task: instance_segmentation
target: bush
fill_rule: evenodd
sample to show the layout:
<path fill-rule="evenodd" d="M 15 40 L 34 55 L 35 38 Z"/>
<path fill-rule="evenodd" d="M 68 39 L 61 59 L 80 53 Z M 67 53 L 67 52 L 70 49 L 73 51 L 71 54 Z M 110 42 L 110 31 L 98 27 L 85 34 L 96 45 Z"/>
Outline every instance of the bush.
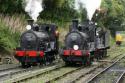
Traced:
<path fill-rule="evenodd" d="M 13 33 L 9 28 L 10 27 L 8 27 L 2 22 L 0 22 L 0 52 L 4 52 L 8 53 L 13 49 L 17 47 L 19 38 L 19 32 L 17 32 Z"/>

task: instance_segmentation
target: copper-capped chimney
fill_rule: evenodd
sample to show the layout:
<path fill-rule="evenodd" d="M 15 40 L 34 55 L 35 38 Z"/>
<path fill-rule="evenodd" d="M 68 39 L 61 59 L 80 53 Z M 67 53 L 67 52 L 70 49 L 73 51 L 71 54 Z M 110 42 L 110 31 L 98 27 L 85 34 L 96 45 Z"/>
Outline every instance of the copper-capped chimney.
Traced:
<path fill-rule="evenodd" d="M 72 22 L 72 26 L 73 30 L 77 30 L 79 21 L 77 20 L 79 19 L 73 19 Z"/>

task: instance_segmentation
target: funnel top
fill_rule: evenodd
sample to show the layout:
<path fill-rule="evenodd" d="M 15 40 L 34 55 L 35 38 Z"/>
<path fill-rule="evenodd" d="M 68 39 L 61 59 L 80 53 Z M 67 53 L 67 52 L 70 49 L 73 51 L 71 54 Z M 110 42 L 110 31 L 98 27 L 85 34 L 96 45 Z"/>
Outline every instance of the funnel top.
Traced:
<path fill-rule="evenodd" d="M 33 24 L 34 20 L 32 19 L 27 19 L 28 22 L 32 22 Z"/>
<path fill-rule="evenodd" d="M 29 25 L 33 26 L 34 20 L 30 19 L 27 20 L 28 24 Z"/>

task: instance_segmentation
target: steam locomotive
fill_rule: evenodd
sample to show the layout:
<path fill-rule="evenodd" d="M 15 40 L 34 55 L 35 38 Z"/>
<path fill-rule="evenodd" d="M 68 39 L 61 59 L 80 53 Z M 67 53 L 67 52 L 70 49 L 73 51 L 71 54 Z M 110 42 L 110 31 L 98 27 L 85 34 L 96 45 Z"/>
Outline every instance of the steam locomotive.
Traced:
<path fill-rule="evenodd" d="M 95 24 L 95 23 L 88 21 L 83 22 L 85 23 L 79 24 L 79 21 L 75 19 L 75 20 L 72 21 L 72 25 L 70 27 L 69 32 L 65 37 L 65 44 L 64 49 L 63 47 L 60 51 L 60 54 L 62 58 L 67 65 L 72 64 L 78 64 L 91 65 L 91 61 L 92 62 L 94 58 L 99 59 L 103 58 L 102 57 L 106 56 L 107 52 L 107 48 L 108 49 L 110 48 L 109 43 L 109 31 L 99 28 L 98 29 L 96 25 Z"/>
<path fill-rule="evenodd" d="M 34 25 L 33 20 L 28 20 L 28 29 L 31 29 L 29 30 L 28 30 L 23 33 L 22 34 L 20 38 L 20 47 L 16 48 L 15 53 L 15 57 L 22 65 L 22 67 L 28 67 L 32 65 L 43 64 L 52 63 L 55 59 L 57 57 L 59 45 L 58 44 L 58 38 L 59 34 L 57 29 L 59 28 L 54 24 L 35 24 Z"/>

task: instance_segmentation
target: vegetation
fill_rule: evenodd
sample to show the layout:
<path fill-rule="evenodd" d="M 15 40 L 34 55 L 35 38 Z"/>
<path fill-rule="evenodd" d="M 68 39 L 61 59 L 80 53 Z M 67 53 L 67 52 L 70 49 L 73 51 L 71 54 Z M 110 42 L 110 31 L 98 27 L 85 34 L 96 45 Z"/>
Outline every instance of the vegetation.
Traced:
<path fill-rule="evenodd" d="M 0 52 L 5 53 L 9 53 L 10 49 L 12 49 L 16 47 L 18 43 L 19 37 L 19 33 L 17 32 L 13 33 L 10 29 L 9 31 L 9 27 L 5 26 L 4 23 L 3 24 L 0 20 Z"/>
<path fill-rule="evenodd" d="M 101 6 L 102 10 L 102 14 L 100 14 L 100 19 L 98 21 L 101 25 L 102 26 L 103 26 L 111 30 L 112 35 L 114 36 L 115 32 L 117 31 L 121 31 L 125 30 L 125 6 L 124 8 L 125 1 L 123 0 L 101 0 L 103 1 L 102 4 L 102 8 Z"/>
<path fill-rule="evenodd" d="M 17 46 L 17 42 L 20 33 L 17 33 L 17 31 L 21 32 L 23 31 L 26 24 L 26 19 L 29 18 L 27 14 L 24 11 L 24 1 L 26 0 L 0 0 L 0 11 L 2 16 L 0 16 L 0 19 L 4 20 L 4 22 L 0 21 L 0 52 L 6 50 L 15 48 Z M 83 22 L 86 18 L 86 11 L 85 9 L 81 7 L 79 11 L 74 10 L 74 4 L 75 0 L 43 0 L 43 6 L 44 10 L 40 15 L 39 20 L 43 22 L 53 22 L 59 25 L 59 28 L 64 31 L 61 31 L 63 35 L 63 32 L 66 33 L 65 29 L 64 29 L 60 28 L 60 27 L 68 28 L 67 24 L 74 18 L 78 18 L 82 20 Z M 115 31 L 120 30 L 125 30 L 125 10 L 124 3 L 125 5 L 125 0 L 102 0 L 102 3 L 101 10 L 97 12 L 98 14 L 98 16 L 97 17 L 93 17 L 94 21 L 98 23 L 99 26 L 104 27 L 110 30 L 111 30 L 112 36 L 114 36 Z M 5 20 L 9 17 L 9 21 Z M 7 23 L 10 22 L 12 23 Z M 61 39 L 60 41 L 62 41 Z"/>

